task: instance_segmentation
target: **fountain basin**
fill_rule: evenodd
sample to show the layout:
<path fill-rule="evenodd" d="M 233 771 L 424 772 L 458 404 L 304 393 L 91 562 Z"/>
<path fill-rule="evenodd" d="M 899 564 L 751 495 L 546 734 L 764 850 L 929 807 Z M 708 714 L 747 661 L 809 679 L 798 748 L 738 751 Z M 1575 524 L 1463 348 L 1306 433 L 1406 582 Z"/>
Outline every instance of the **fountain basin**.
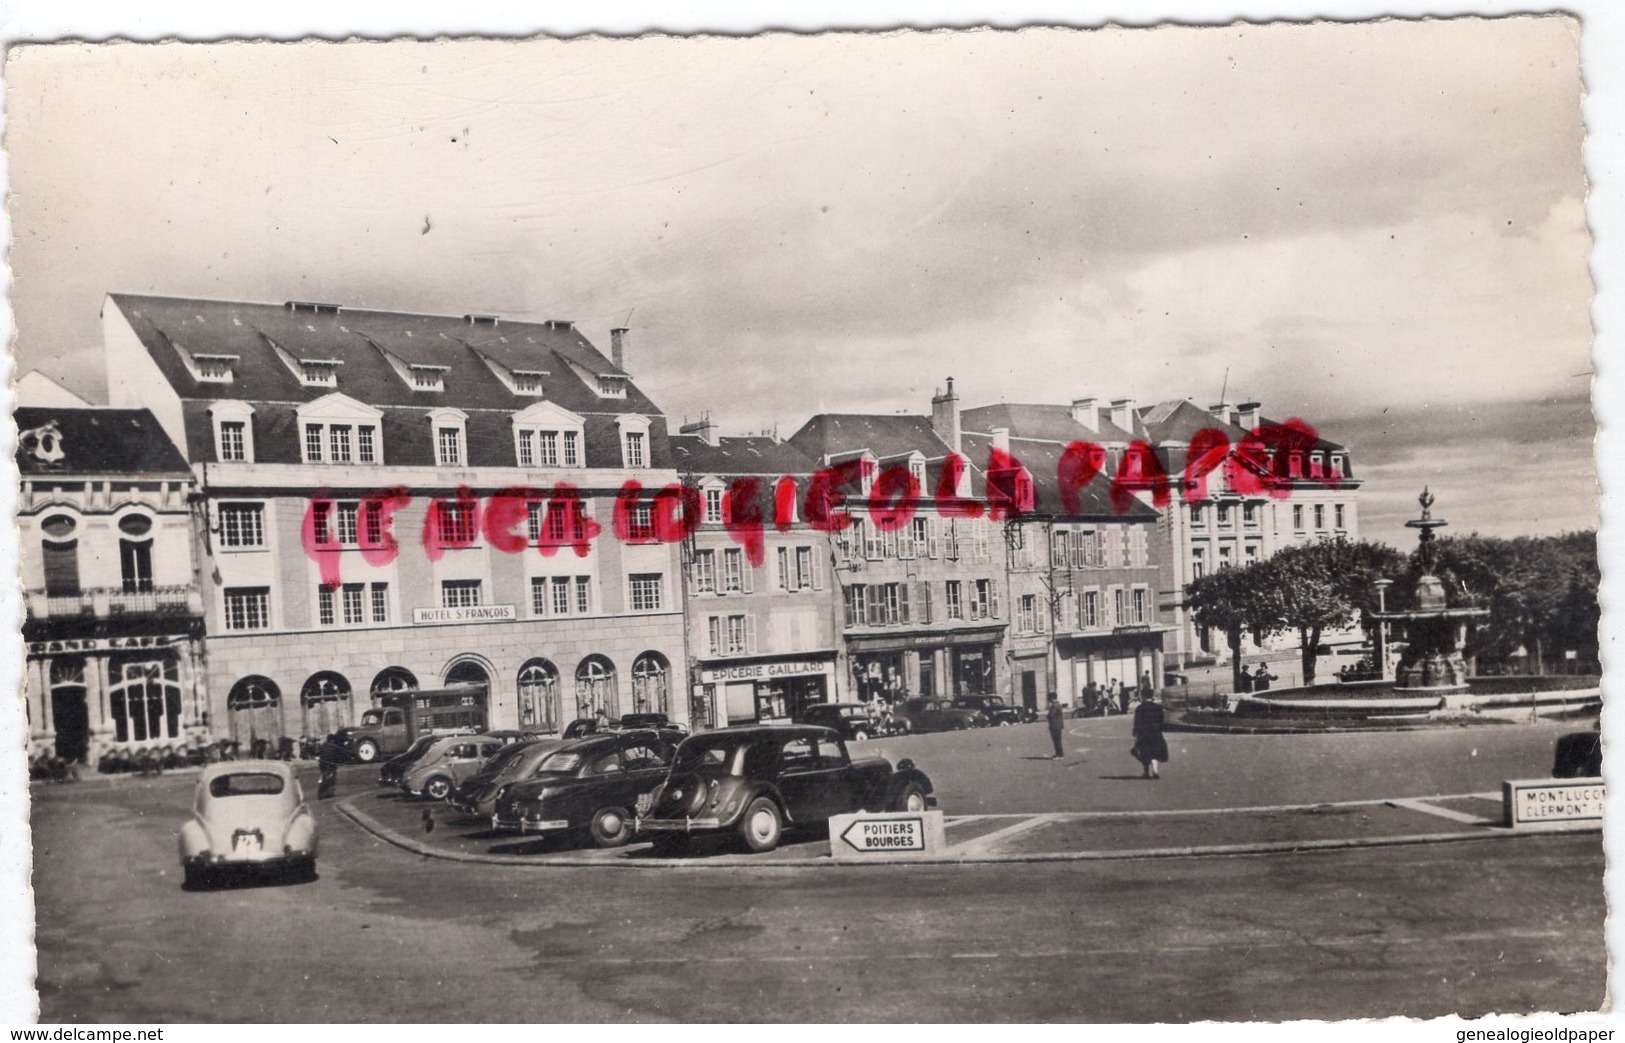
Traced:
<path fill-rule="evenodd" d="M 1424 716 L 1442 711 L 1479 711 L 1512 710 L 1539 715 L 1571 712 L 1601 705 L 1600 677 L 1593 675 L 1546 675 L 1538 676 L 1472 678 L 1468 686 L 1432 689 L 1400 688 L 1388 681 L 1359 682 L 1284 689 L 1234 696 L 1232 715 L 1239 717 L 1284 716 L 1371 717 Z"/>

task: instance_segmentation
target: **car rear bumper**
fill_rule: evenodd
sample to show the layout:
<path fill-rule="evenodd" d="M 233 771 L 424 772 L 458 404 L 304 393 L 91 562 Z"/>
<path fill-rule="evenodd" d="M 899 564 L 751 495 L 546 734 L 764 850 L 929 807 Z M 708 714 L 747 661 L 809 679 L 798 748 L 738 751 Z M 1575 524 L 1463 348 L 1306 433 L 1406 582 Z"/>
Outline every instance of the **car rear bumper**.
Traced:
<path fill-rule="evenodd" d="M 635 832 L 679 832 L 688 833 L 698 831 L 715 830 L 723 828 L 722 819 L 715 817 L 668 819 L 640 818 L 635 821 Z"/>
<path fill-rule="evenodd" d="M 557 832 L 569 829 L 571 824 L 568 820 L 528 818 L 524 817 L 507 818 L 495 814 L 491 816 L 492 830 L 503 832 L 516 832 L 522 834 Z"/>

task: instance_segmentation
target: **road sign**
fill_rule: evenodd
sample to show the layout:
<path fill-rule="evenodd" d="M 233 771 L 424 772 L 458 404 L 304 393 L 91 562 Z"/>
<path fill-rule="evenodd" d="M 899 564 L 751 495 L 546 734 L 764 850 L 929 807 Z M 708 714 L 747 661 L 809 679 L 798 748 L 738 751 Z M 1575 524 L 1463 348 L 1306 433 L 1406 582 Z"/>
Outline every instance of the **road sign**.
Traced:
<path fill-rule="evenodd" d="M 833 817 L 830 821 L 831 855 L 837 858 L 859 858 L 878 855 L 917 855 L 943 852 L 945 848 L 943 819 L 940 810 L 915 813 L 859 814 Z"/>
<path fill-rule="evenodd" d="M 1600 828 L 1604 809 L 1605 787 L 1602 778 L 1510 780 L 1503 783 L 1503 799 L 1506 815 L 1505 825 L 1514 829 L 1541 826 L 1575 828 Z"/>

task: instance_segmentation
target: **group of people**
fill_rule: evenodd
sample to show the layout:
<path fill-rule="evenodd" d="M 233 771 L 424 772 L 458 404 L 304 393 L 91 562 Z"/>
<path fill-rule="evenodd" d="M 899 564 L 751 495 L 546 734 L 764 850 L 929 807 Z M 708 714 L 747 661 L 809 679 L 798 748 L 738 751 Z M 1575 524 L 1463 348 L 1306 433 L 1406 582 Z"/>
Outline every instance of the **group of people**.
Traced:
<path fill-rule="evenodd" d="M 1250 673 L 1243 668 L 1239 673 L 1238 691 L 1242 693 L 1261 692 L 1269 690 L 1274 681 L 1279 680 L 1278 676 L 1270 672 L 1266 663 L 1260 662 L 1255 672 Z"/>
<path fill-rule="evenodd" d="M 1138 689 L 1139 701 L 1135 708 L 1131 731 L 1134 739 L 1130 754 L 1142 764 L 1142 778 L 1160 779 L 1160 765 L 1169 761 L 1169 751 L 1163 731 L 1165 722 L 1164 708 L 1156 699 L 1156 691 L 1147 672 L 1143 677 Z M 1063 758 L 1064 713 L 1056 692 L 1048 694 L 1046 718 L 1054 750 L 1051 760 Z M 1091 681 L 1083 692 L 1086 707 L 1092 704 L 1089 696 L 1101 697 Z M 1117 682 L 1126 713 L 1129 688 Z"/>

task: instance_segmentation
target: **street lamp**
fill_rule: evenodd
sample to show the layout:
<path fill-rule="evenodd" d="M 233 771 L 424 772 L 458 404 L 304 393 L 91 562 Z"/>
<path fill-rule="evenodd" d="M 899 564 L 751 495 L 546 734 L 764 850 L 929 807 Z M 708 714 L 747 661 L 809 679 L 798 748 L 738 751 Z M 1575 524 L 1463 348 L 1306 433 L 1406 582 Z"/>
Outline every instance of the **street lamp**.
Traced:
<path fill-rule="evenodd" d="M 1381 679 L 1390 680 L 1388 649 L 1388 621 L 1380 618 L 1376 636 L 1377 665 Z M 1379 615 L 1386 615 L 1386 590 L 1395 581 L 1380 577 L 1374 583 L 1377 592 Z"/>

